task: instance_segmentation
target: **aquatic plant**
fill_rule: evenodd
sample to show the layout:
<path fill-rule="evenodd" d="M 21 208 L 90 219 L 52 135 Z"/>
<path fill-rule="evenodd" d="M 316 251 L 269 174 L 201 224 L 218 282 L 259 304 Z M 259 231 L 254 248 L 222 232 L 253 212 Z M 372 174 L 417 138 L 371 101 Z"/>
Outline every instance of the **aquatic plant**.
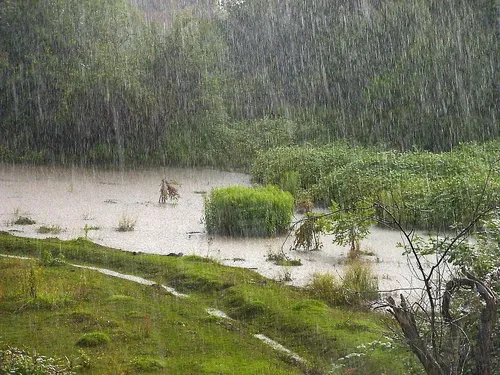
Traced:
<path fill-rule="evenodd" d="M 491 201 L 498 201 L 500 196 L 500 175 L 492 169 L 492 164 L 497 157 L 498 142 L 492 141 L 483 145 L 465 144 L 449 152 L 439 154 L 416 150 L 409 152 L 381 151 L 357 147 L 349 147 L 345 144 L 334 144 L 318 147 L 306 146 L 283 147 L 270 150 L 259 155 L 252 167 L 252 180 L 258 183 L 269 184 L 278 184 L 283 181 L 288 181 L 291 171 L 298 173 L 294 178 L 300 181 L 301 187 L 314 202 L 322 206 L 329 206 L 333 200 L 341 207 L 349 209 L 358 202 L 364 201 L 376 204 L 376 219 L 382 222 L 391 221 L 386 212 L 391 211 L 405 227 L 428 229 L 449 230 L 456 222 L 465 222 L 473 215 L 477 203 L 485 190 Z"/>
<path fill-rule="evenodd" d="M 58 225 L 49 225 L 51 226 L 42 225 L 37 229 L 37 233 L 44 234 L 59 234 L 62 230 L 62 228 Z"/>
<path fill-rule="evenodd" d="M 36 221 L 29 217 L 25 216 L 20 216 L 12 222 L 17 225 L 33 225 L 37 222 Z"/>
<path fill-rule="evenodd" d="M 288 229 L 293 211 L 294 204 L 292 195 L 274 186 L 258 187 L 229 186 L 231 187 L 213 189 L 209 198 L 205 198 L 205 220 L 208 233 L 213 234 L 248 237 L 253 236 L 273 236 L 284 232 Z"/>
<path fill-rule="evenodd" d="M 134 231 L 137 220 L 138 219 L 133 218 L 129 216 L 123 215 L 120 219 L 118 224 L 117 231 L 121 232 Z"/>

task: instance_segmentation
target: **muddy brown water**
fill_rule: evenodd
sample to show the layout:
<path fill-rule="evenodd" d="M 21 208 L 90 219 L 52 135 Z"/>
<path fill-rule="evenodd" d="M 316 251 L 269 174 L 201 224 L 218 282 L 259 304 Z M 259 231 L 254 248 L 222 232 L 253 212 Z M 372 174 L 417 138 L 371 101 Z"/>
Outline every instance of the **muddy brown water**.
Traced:
<path fill-rule="evenodd" d="M 233 185 L 250 186 L 250 175 L 206 169 L 161 168 L 118 171 L 93 168 L 36 167 L 0 164 L 0 230 L 9 231 L 15 235 L 37 238 L 56 237 L 70 239 L 85 236 L 85 226 L 97 228 L 87 231 L 88 238 L 96 243 L 129 251 L 160 254 L 180 253 L 214 258 L 227 265 L 253 269 L 267 277 L 278 279 L 291 278 L 290 284 L 304 287 L 315 273 L 331 273 L 342 276 L 346 260 L 347 249 L 332 244 L 332 238 L 328 236 L 321 238 L 324 245 L 322 251 L 302 252 L 288 250 L 294 237 L 282 237 L 267 239 L 244 238 L 240 239 L 213 237 L 206 234 L 203 219 L 203 193 L 210 193 L 212 188 Z M 363 257 L 371 263 L 382 290 L 406 288 L 419 284 L 410 271 L 406 258 L 396 244 L 403 241 L 399 232 L 372 227 L 370 236 L 361 243 L 362 250 L 375 254 Z M 178 203 L 158 204 L 160 184 L 163 177 L 176 182 L 180 196 Z M 268 253 L 278 253 L 282 248 L 291 259 L 301 259 L 303 266 L 289 267 L 277 266 L 267 260 Z M 135 222 L 134 231 L 120 232 L 116 229 L 123 218 Z M 60 227 L 62 231 L 58 234 L 40 234 L 36 231 L 43 225 Z M 13 225 L 13 220 L 19 215 L 29 217 L 36 221 L 35 225 Z"/>

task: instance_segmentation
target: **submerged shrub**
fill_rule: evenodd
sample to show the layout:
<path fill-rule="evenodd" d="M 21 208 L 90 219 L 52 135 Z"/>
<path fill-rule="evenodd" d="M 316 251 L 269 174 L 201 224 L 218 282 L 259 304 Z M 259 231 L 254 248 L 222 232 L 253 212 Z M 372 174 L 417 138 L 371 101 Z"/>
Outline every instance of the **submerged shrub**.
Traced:
<path fill-rule="evenodd" d="M 37 229 L 37 233 L 42 234 L 57 234 L 61 233 L 62 229 L 61 227 L 57 225 L 53 225 L 49 226 L 42 225 Z"/>
<path fill-rule="evenodd" d="M 209 198 L 205 199 L 205 220 L 208 233 L 231 236 L 262 237 L 277 235 L 286 231 L 290 223 L 294 207 L 294 201 L 291 194 L 283 191 L 274 186 L 260 187 L 252 187 L 233 186 L 229 187 L 213 189 Z"/>
<path fill-rule="evenodd" d="M 14 224 L 19 225 L 33 225 L 37 222 L 29 217 L 21 216 L 18 217 L 18 218 L 14 220 Z"/>
<path fill-rule="evenodd" d="M 136 219 L 123 215 L 120 219 L 118 224 L 117 231 L 121 232 L 134 231 L 136 223 Z"/>
<path fill-rule="evenodd" d="M 108 335 L 102 332 L 89 332 L 91 333 L 87 333 L 80 337 L 76 344 L 77 346 L 84 347 L 92 347 L 101 346 L 107 344 L 110 340 L 110 339 Z"/>

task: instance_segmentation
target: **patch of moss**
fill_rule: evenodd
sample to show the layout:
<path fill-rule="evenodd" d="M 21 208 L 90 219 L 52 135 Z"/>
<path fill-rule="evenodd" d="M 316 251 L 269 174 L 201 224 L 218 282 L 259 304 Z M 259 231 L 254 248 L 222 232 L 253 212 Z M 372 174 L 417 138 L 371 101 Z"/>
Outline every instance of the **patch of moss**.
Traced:
<path fill-rule="evenodd" d="M 89 332 L 91 333 L 87 333 L 80 337 L 76 343 L 77 346 L 82 347 L 94 347 L 106 345 L 110 341 L 110 337 L 105 333 L 101 332 Z"/>

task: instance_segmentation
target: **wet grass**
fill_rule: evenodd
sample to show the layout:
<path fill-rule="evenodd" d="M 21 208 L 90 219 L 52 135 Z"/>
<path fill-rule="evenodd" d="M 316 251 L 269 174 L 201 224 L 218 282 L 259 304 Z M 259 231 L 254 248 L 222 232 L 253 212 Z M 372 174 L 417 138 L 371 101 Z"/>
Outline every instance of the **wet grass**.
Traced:
<path fill-rule="evenodd" d="M 263 277 L 252 271 L 224 266 L 205 258 L 135 254 L 103 247 L 84 239 L 68 241 L 27 239 L 0 232 L 0 253 L 40 258 L 44 252 L 51 251 L 55 257 L 62 253 L 67 262 L 92 265 L 138 276 L 173 287 L 182 292 L 189 294 L 189 298 L 178 298 L 161 289 L 103 275 L 95 271 L 63 265 L 47 267 L 37 260 L 25 260 L 0 257 L 0 345 L 24 347 L 50 356 L 67 357 L 80 374 L 133 374 L 137 373 L 174 374 L 316 374 L 327 373 L 337 361 L 340 375 L 350 365 L 364 374 L 407 374 L 412 359 L 404 350 L 396 348 L 388 350 L 377 348 L 346 364 L 337 360 L 359 350 L 358 346 L 379 340 L 387 341 L 386 317 L 376 313 L 330 307 L 308 295 L 306 290 L 290 287 Z M 305 358 L 308 366 L 298 365 L 285 355 L 273 350 L 252 335 L 263 333 Z M 216 308 L 229 314 L 234 320 L 208 315 L 206 308 Z"/>

